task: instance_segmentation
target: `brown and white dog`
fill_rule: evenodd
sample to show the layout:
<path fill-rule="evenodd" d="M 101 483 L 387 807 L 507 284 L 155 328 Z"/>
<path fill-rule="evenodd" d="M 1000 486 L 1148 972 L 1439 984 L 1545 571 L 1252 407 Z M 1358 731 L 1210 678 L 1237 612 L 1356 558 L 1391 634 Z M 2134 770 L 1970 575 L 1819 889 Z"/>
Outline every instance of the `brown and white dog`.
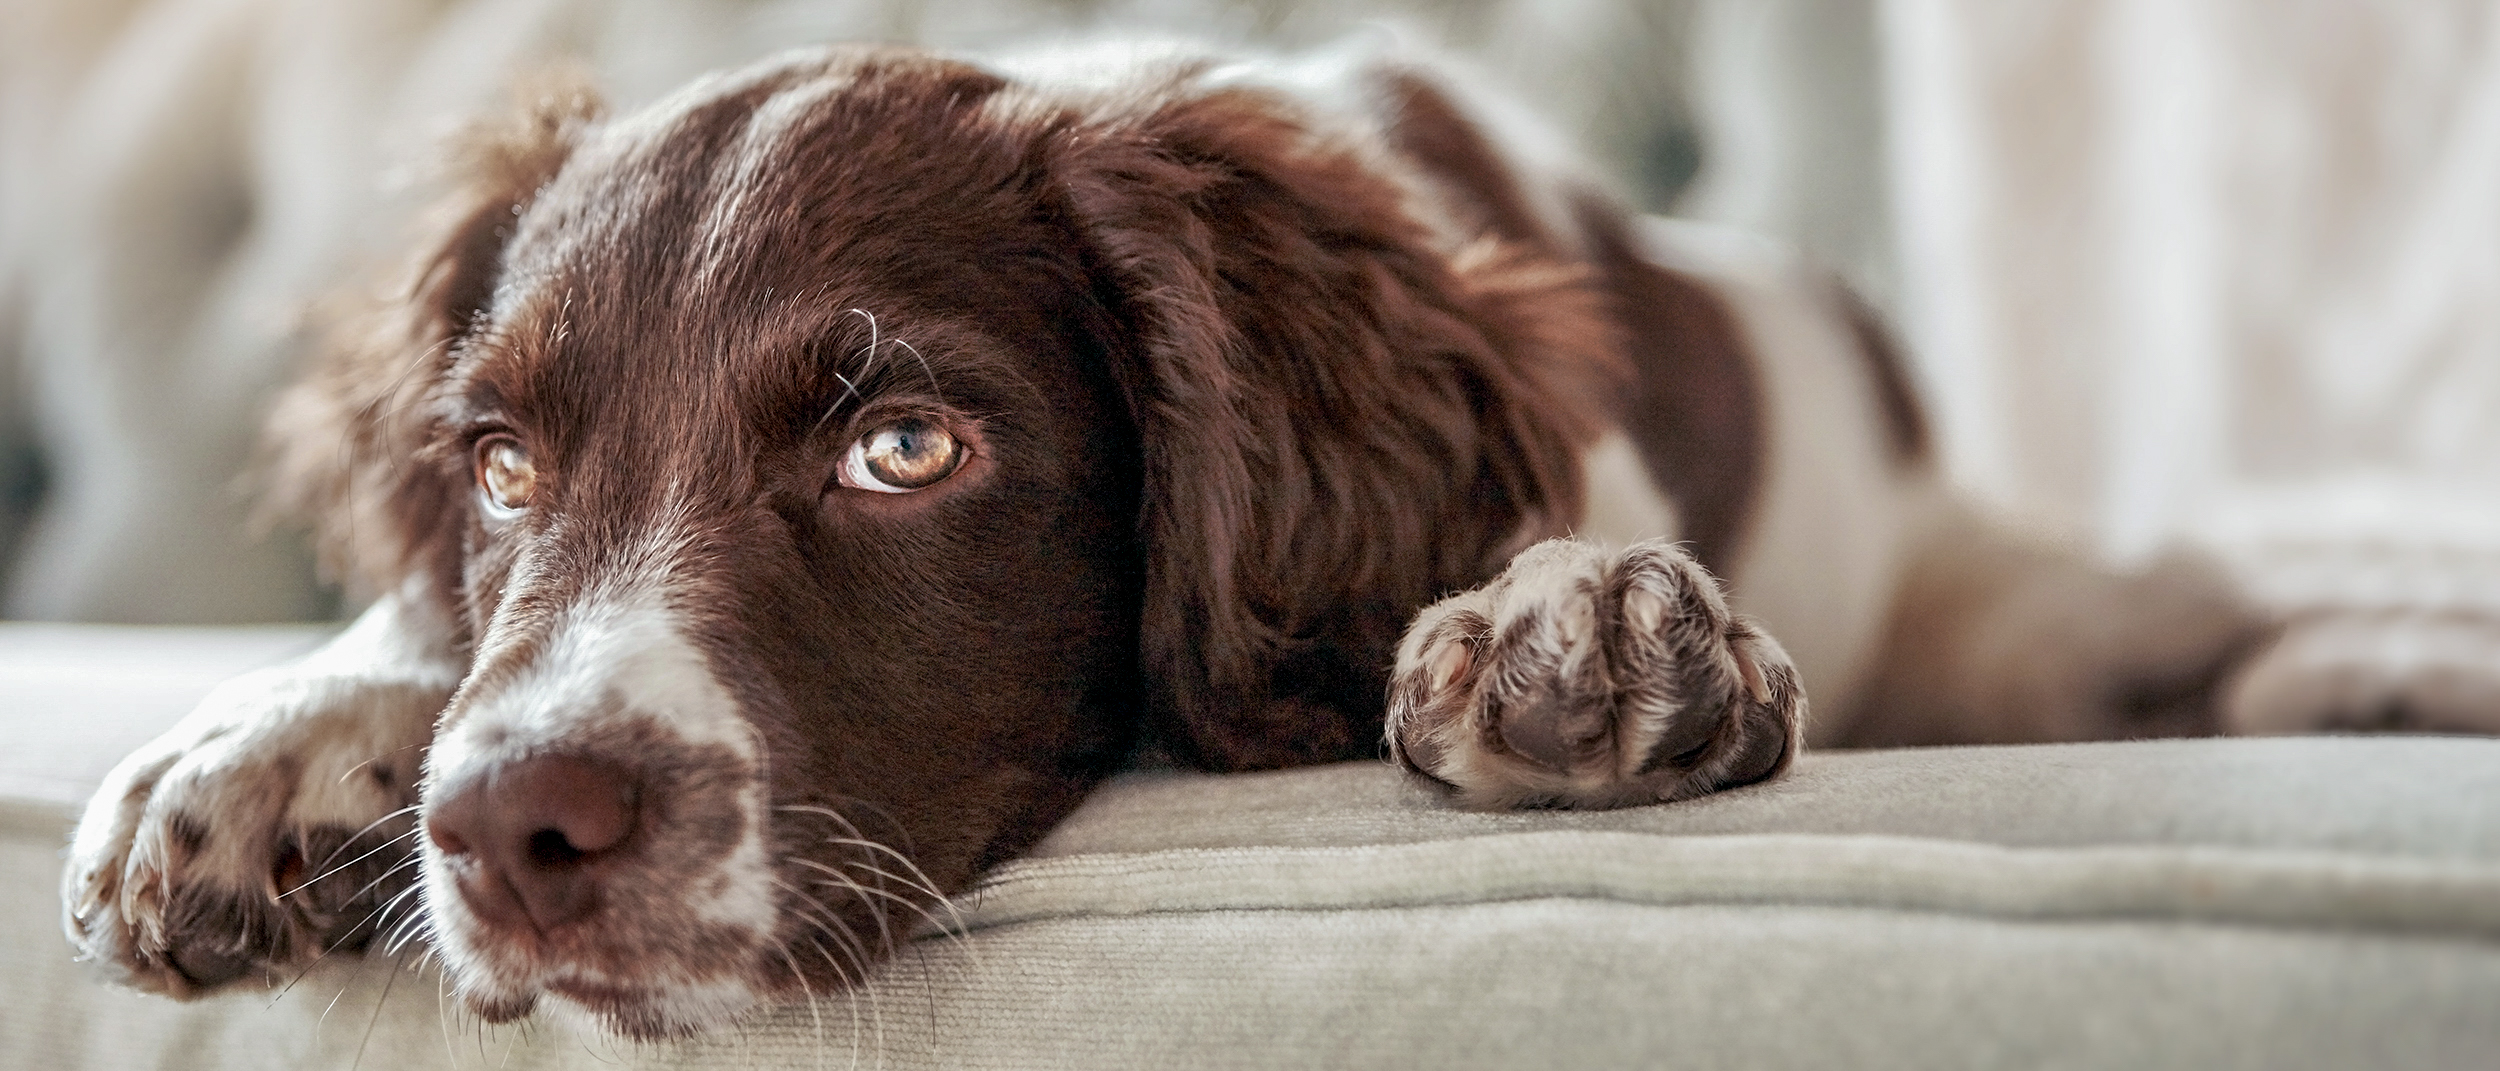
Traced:
<path fill-rule="evenodd" d="M 2210 731 L 2218 685 L 2271 628 L 2192 564 L 2123 577 L 1985 520 L 1942 488 L 1916 402 L 1881 334 L 1838 287 L 1743 239 L 1635 217 L 1490 129 L 1480 108 L 1427 70 L 1392 60 L 1241 64 L 1154 53 L 982 66 L 896 48 L 802 51 L 710 79 L 620 119 L 569 89 L 476 136 L 403 290 L 356 322 L 274 417 L 279 485 L 377 601 L 344 634 L 301 662 L 239 678 L 111 775 L 78 829 L 64 883 L 71 941 L 134 985 L 184 997 L 389 935 L 426 938 L 469 1008 L 503 1022 L 551 997 L 633 1037 L 685 1033 L 800 989 L 853 984 L 942 897 L 1033 842 L 1143 742 L 1215 771 L 1392 757 L 1468 806 L 1611 806 L 1681 799 L 1777 775 L 1803 745 L 2056 740 Z"/>

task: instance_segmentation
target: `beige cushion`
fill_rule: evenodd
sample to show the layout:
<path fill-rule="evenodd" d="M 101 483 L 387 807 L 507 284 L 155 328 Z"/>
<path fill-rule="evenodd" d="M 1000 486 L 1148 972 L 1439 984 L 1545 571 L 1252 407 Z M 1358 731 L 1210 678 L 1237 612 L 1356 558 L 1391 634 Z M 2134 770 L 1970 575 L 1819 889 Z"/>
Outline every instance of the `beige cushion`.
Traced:
<path fill-rule="evenodd" d="M 0 1050 L 10 1067 L 670 1067 L 1729 1066 L 1756 1067 L 2488 1067 L 2500 1032 L 2500 741 L 2420 738 L 2316 738 L 1815 754 L 1785 781 L 1686 804 L 1600 813 L 1462 814 L 1373 764 L 1235 777 L 1140 772 L 1109 786 L 1026 860 L 1007 867 L 958 905 L 961 936 L 924 936 L 859 998 L 822 994 L 689 1044 L 627 1047 L 552 1024 L 485 1029 L 443 1002 L 415 956 L 329 963 L 290 988 L 182 1005 L 105 989 L 70 961 L 57 926 L 56 877 L 72 799 L 126 747 L 175 716 L 213 680 L 301 645 L 304 634 L 0 628 L 0 986 Z"/>

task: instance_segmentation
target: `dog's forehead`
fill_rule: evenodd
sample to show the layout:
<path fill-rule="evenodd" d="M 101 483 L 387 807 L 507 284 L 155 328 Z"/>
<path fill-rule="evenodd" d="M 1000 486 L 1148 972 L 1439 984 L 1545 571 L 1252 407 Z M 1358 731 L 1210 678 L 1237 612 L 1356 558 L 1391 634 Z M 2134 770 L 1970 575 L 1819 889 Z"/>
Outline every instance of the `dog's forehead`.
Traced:
<path fill-rule="evenodd" d="M 851 347 L 911 325 L 913 309 L 960 321 L 970 294 L 1022 294 L 1030 289 L 984 273 L 1033 265 L 1049 183 L 1034 171 L 1031 149 L 1048 125 L 1022 110 L 1007 119 L 981 104 L 1008 84 L 969 65 L 895 50 L 803 52 L 703 82 L 651 106 L 590 129 L 516 221 L 486 318 L 497 346 L 481 348 L 486 377 L 538 377 L 537 388 L 568 392 L 545 372 L 593 391 L 603 379 L 658 376 L 683 389 L 711 376 L 753 398 L 812 389 L 761 357 L 805 353 L 858 333 Z"/>
<path fill-rule="evenodd" d="M 779 277 L 840 264 L 846 251 L 966 218 L 986 207 L 982 197 L 960 196 L 1021 163 L 974 106 L 1006 83 L 966 64 L 902 52 L 802 52 L 692 85 L 676 95 L 592 129 L 519 219 L 507 255 L 508 279 L 527 281 L 595 273 L 688 291 L 821 281 Z"/>

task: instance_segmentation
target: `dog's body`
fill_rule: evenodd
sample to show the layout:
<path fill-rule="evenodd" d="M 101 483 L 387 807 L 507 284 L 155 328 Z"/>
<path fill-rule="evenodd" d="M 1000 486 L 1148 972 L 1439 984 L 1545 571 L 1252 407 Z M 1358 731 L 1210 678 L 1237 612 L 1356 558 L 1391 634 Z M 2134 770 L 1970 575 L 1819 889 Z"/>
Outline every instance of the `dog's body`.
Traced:
<path fill-rule="evenodd" d="M 423 928 L 469 1006 L 502 1021 L 553 995 L 637 1036 L 693 1030 L 776 994 L 853 982 L 936 900 L 1032 842 L 1146 735 L 1193 765 L 1239 770 L 1374 756 L 1383 748 L 1473 805 L 1612 805 L 1670 800 L 1773 776 L 1808 738 L 1817 744 L 2056 740 L 2212 730 L 2217 687 L 2270 628 L 2193 565 L 2123 578 L 1986 521 L 1943 488 L 1906 376 L 1842 290 L 1744 239 L 1635 218 L 1505 140 L 1429 72 L 1381 60 L 1295 67 L 1157 59 L 980 68 L 903 51 L 799 54 L 701 83 L 643 113 L 605 123 L 568 93 L 481 141 L 405 296 L 377 311 L 279 411 L 279 476 L 379 600 L 346 634 L 307 661 L 238 680 L 115 773 L 80 827 L 65 883 L 72 941 L 140 986 L 185 995 L 367 940 L 398 919 Z"/>

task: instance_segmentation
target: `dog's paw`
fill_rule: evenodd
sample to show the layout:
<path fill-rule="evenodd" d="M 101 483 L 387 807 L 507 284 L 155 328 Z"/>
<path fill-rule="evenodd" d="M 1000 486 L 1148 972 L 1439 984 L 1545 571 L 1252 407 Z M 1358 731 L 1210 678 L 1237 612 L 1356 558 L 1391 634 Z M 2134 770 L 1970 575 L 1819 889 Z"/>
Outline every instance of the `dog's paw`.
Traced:
<path fill-rule="evenodd" d="M 63 878 L 65 931 L 80 954 L 134 987 L 186 998 L 247 977 L 263 977 L 334 948 L 358 948 L 371 938 L 414 877 L 413 809 L 424 746 L 448 691 L 424 684 L 309 674 L 281 667 L 227 681 L 173 729 L 118 764 L 91 801 L 72 841 Z"/>
<path fill-rule="evenodd" d="M 1714 579 L 1683 551 L 1656 540 L 1618 552 L 1559 538 L 1530 547 L 1486 586 L 1445 599 L 1420 613 L 1402 641 L 1390 688 L 1387 730 L 1392 755 L 1408 770 L 1450 787 L 1469 806 L 1492 808 L 1538 805 L 1612 807 L 1681 799 L 1768 778 L 1783 770 L 1800 745 L 1806 700 L 1785 652 L 1751 622 L 1730 613 Z"/>
<path fill-rule="evenodd" d="M 2294 622 L 2275 643 L 2249 660 L 2240 670 L 2226 697 L 2224 715 L 2229 730 L 2243 734 L 2330 732 L 2414 732 L 2500 734 L 2500 620 L 2470 615 L 2380 612 L 2324 613 Z"/>

